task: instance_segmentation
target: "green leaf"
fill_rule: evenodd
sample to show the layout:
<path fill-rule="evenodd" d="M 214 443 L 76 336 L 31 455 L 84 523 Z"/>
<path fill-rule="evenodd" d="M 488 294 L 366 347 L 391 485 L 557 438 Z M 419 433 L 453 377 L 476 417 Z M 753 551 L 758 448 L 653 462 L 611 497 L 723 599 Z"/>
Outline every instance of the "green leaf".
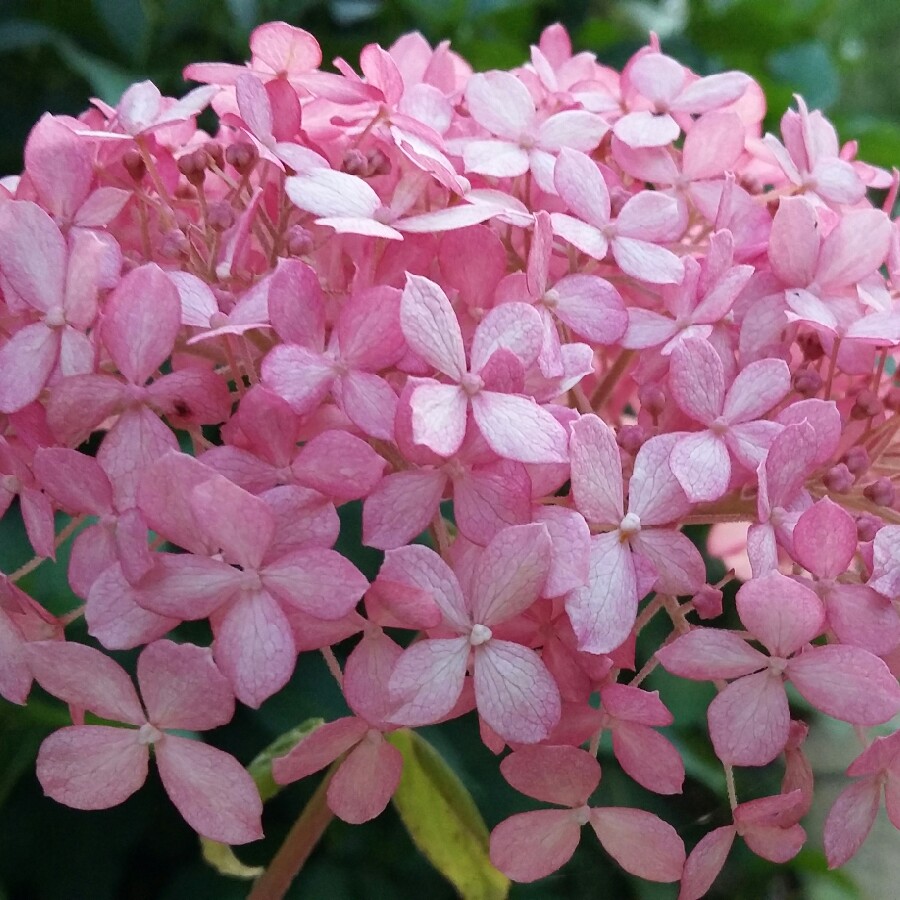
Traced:
<path fill-rule="evenodd" d="M 226 5 L 235 23 L 242 29 L 248 32 L 260 21 L 260 14 L 258 0 L 226 0 Z"/>
<path fill-rule="evenodd" d="M 60 36 L 54 42 L 55 49 L 71 70 L 82 76 L 90 85 L 99 98 L 111 105 L 115 105 L 121 96 L 134 80 L 132 75 L 111 63 L 84 50 L 73 42 Z"/>
<path fill-rule="evenodd" d="M 261 798 L 264 802 L 270 799 L 280 792 L 282 786 L 276 783 L 272 775 L 272 760 L 277 757 L 283 756 L 287 753 L 297 744 L 325 722 L 322 718 L 310 718 L 294 728 L 278 737 L 254 758 L 247 768 L 255 782 Z"/>
<path fill-rule="evenodd" d="M 200 838 L 203 860 L 222 875 L 248 880 L 252 880 L 258 877 L 265 871 L 264 867 L 247 866 L 238 859 L 231 846 L 202 837 Z"/>
<path fill-rule="evenodd" d="M 820 40 L 793 45 L 772 53 L 768 59 L 768 69 L 773 75 L 796 91 L 802 94 L 811 108 L 827 109 L 837 100 L 840 89 L 840 78 L 825 46 Z"/>
<path fill-rule="evenodd" d="M 404 762 L 401 780 L 392 800 L 414 844 L 455 887 L 464 900 L 500 900 L 508 896 L 509 880 L 491 864 L 488 853 L 489 832 L 468 790 L 433 747 L 415 732 L 404 729 L 391 734 L 386 737 L 403 755 Z"/>
<path fill-rule="evenodd" d="M 146 57 L 149 40 L 149 23 L 142 0 L 92 0 L 93 6 L 109 35 L 127 59 L 137 59 L 143 61 Z"/>

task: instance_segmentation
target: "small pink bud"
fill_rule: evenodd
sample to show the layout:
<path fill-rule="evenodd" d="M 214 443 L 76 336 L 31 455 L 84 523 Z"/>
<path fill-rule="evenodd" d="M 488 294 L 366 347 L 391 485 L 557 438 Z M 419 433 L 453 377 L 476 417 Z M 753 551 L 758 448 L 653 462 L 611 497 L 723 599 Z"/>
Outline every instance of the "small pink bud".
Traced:
<path fill-rule="evenodd" d="M 837 493 L 846 493 L 851 489 L 854 479 L 852 474 L 845 463 L 840 463 L 827 471 L 823 478 L 823 482 L 829 491 Z"/>
<path fill-rule="evenodd" d="M 177 229 L 172 229 L 164 235 L 160 245 L 160 253 L 164 258 L 171 259 L 175 259 L 187 257 L 190 251 L 190 247 L 188 239 L 183 232 Z"/>
<path fill-rule="evenodd" d="M 721 589 L 715 588 L 710 585 L 704 584 L 693 598 L 693 605 L 700 618 L 705 620 L 716 618 L 722 614 L 723 610 L 723 593 Z"/>
<path fill-rule="evenodd" d="M 861 446 L 855 446 L 850 448 L 841 460 L 853 475 L 858 477 L 866 472 L 871 464 L 867 450 Z"/>
<path fill-rule="evenodd" d="M 895 493 L 894 486 L 888 477 L 880 477 L 870 484 L 866 486 L 863 492 L 865 497 L 877 505 L 882 506 L 892 506 L 895 499 Z"/>
<path fill-rule="evenodd" d="M 213 164 L 221 169 L 224 163 L 224 150 L 221 144 L 215 141 L 208 141 L 204 144 L 203 149 Z"/>
<path fill-rule="evenodd" d="M 819 393 L 823 385 L 823 381 L 818 372 L 813 369 L 804 369 L 795 373 L 792 380 L 794 390 L 799 394 L 805 397 L 812 397 Z"/>
<path fill-rule="evenodd" d="M 658 385 L 652 384 L 645 384 L 639 390 L 638 396 L 642 407 L 645 410 L 655 419 L 662 413 L 665 408 L 666 402 L 666 397 L 664 392 Z"/>
<path fill-rule="evenodd" d="M 885 407 L 893 412 L 900 411 L 900 388 L 896 387 L 891 387 L 886 394 L 883 401 Z"/>
<path fill-rule="evenodd" d="M 618 429 L 616 438 L 619 446 L 626 452 L 632 455 L 636 454 L 647 438 L 645 431 L 640 425 L 623 425 Z"/>
<path fill-rule="evenodd" d="M 234 223 L 235 219 L 235 214 L 231 204 L 223 200 L 210 203 L 208 208 L 207 221 L 210 228 L 215 231 L 223 232 L 230 228 Z"/>
<path fill-rule="evenodd" d="M 850 412 L 851 418 L 858 420 L 866 419 L 878 415 L 883 412 L 884 408 L 883 404 L 874 391 L 868 390 L 863 390 L 857 397 L 855 402 Z"/>
<path fill-rule="evenodd" d="M 248 142 L 239 142 L 229 146 L 225 152 L 225 160 L 242 175 L 247 174 L 255 165 L 259 156 L 258 151 L 254 145 Z"/>
<path fill-rule="evenodd" d="M 314 245 L 312 237 L 309 231 L 301 225 L 295 225 L 288 229 L 286 240 L 287 251 L 289 256 L 298 257 L 306 255 L 312 252 Z"/>
<path fill-rule="evenodd" d="M 882 526 L 881 520 L 877 517 L 868 513 L 863 513 L 856 519 L 857 533 L 859 541 L 864 542 L 872 541 Z"/>

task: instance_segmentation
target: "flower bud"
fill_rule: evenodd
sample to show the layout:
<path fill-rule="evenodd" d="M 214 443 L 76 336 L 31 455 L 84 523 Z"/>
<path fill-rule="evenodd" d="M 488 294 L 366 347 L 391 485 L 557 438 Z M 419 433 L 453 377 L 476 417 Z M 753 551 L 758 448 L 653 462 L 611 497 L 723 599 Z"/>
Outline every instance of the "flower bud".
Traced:
<path fill-rule="evenodd" d="M 837 493 L 846 493 L 851 489 L 854 479 L 852 474 L 845 463 L 841 463 L 827 470 L 823 478 L 823 482 L 825 486 L 829 491 Z"/>
<path fill-rule="evenodd" d="M 881 506 L 892 506 L 895 499 L 895 492 L 893 484 L 888 477 L 880 477 L 870 484 L 866 486 L 863 492 L 865 497 L 875 504 Z"/>
<path fill-rule="evenodd" d="M 851 418 L 858 420 L 866 419 L 878 415 L 883 412 L 884 407 L 880 399 L 874 391 L 866 389 L 860 392 L 855 401 L 850 413 Z"/>
<path fill-rule="evenodd" d="M 299 257 L 304 256 L 312 252 L 314 245 L 312 237 L 309 230 L 299 225 L 294 225 L 288 229 L 286 237 L 286 244 L 288 256 Z"/>
<path fill-rule="evenodd" d="M 857 532 L 858 540 L 864 542 L 872 541 L 882 526 L 881 520 L 877 517 L 868 513 L 862 513 L 856 520 Z"/>
<path fill-rule="evenodd" d="M 216 141 L 207 141 L 203 147 L 204 152 L 207 154 L 211 162 L 220 168 L 224 165 L 224 151 L 222 145 Z"/>
<path fill-rule="evenodd" d="M 802 369 L 794 374 L 792 380 L 793 389 L 799 394 L 807 398 L 815 396 L 822 389 L 823 381 L 818 372 L 813 369 Z"/>
<path fill-rule="evenodd" d="M 853 446 L 846 453 L 841 460 L 855 477 L 862 475 L 867 471 L 870 465 L 870 460 L 867 450 L 861 446 Z"/>
<path fill-rule="evenodd" d="M 719 589 L 705 583 L 693 598 L 693 602 L 694 608 L 697 612 L 699 617 L 706 620 L 716 618 L 722 614 L 723 610 L 723 592 Z"/>
<path fill-rule="evenodd" d="M 225 158 L 228 163 L 242 175 L 246 174 L 255 166 L 259 156 L 258 151 L 254 145 L 248 142 L 238 142 L 229 146 L 225 152 Z"/>
<path fill-rule="evenodd" d="M 666 396 L 662 389 L 657 385 L 648 383 L 641 386 L 638 393 L 638 397 L 642 408 L 647 412 L 655 419 L 664 411 L 666 403 Z"/>
<path fill-rule="evenodd" d="M 198 186 L 202 184 L 204 180 L 209 158 L 203 149 L 199 149 L 183 156 L 177 161 L 178 168 L 182 175 L 184 175 L 191 184 Z"/>
<path fill-rule="evenodd" d="M 618 445 L 627 453 L 632 455 L 636 454 L 647 438 L 645 431 L 640 425 L 623 425 L 618 429 L 616 437 Z"/>
<path fill-rule="evenodd" d="M 233 208 L 227 201 L 219 200 L 209 204 L 207 214 L 207 221 L 209 228 L 215 231 L 223 232 L 230 228 L 234 223 L 235 219 L 235 213 Z"/>
<path fill-rule="evenodd" d="M 892 412 L 896 412 L 900 411 L 900 387 L 891 387 L 887 392 L 883 400 L 884 406 Z"/>
<path fill-rule="evenodd" d="M 159 252 L 165 258 L 174 260 L 187 257 L 190 251 L 190 247 L 188 239 L 184 233 L 178 229 L 172 229 L 164 235 L 160 245 Z"/>
<path fill-rule="evenodd" d="M 122 155 L 122 163 L 131 178 L 137 183 L 142 180 L 146 172 L 146 165 L 140 151 L 135 148 L 130 148 Z"/>

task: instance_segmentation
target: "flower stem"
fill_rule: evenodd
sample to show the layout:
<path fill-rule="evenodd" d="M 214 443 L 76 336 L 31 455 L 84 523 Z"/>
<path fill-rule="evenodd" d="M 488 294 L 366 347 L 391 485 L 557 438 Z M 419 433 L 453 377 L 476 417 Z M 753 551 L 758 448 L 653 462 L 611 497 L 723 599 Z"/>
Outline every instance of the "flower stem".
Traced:
<path fill-rule="evenodd" d="M 287 835 L 281 846 L 264 872 L 255 883 L 246 900 L 282 900 L 296 877 L 334 817 L 326 802 L 327 787 L 341 759 L 330 768 Z"/>

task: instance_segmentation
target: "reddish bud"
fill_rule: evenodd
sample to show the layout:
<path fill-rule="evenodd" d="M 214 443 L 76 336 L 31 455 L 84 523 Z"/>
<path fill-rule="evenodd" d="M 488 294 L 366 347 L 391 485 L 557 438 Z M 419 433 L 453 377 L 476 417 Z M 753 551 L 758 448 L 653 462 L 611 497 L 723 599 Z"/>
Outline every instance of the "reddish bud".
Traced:
<path fill-rule="evenodd" d="M 850 448 L 841 460 L 847 467 L 852 474 L 857 477 L 865 473 L 868 469 L 870 465 L 870 461 L 868 453 L 864 447 L 859 446 L 855 446 Z"/>
<path fill-rule="evenodd" d="M 883 524 L 880 519 L 873 515 L 868 513 L 863 513 L 856 519 L 857 533 L 859 541 L 868 542 L 873 540 Z"/>
<path fill-rule="evenodd" d="M 288 229 L 286 241 L 288 256 L 299 257 L 309 254 L 313 250 L 314 246 L 312 237 L 309 231 L 301 225 L 295 225 Z"/>
<path fill-rule="evenodd" d="M 883 403 L 885 407 L 893 412 L 900 411 L 900 388 L 896 387 L 891 387 L 887 392 L 883 400 Z"/>
<path fill-rule="evenodd" d="M 146 172 L 146 165 L 140 151 L 135 148 L 130 148 L 122 155 L 122 163 L 129 175 L 136 183 L 142 180 Z"/>
<path fill-rule="evenodd" d="M 884 407 L 881 401 L 875 392 L 867 389 L 860 392 L 855 401 L 850 413 L 851 418 L 858 420 L 866 419 L 878 415 L 883 412 Z"/>
<path fill-rule="evenodd" d="M 619 446 L 626 452 L 632 455 L 636 454 L 647 438 L 645 430 L 639 425 L 624 425 L 618 429 L 616 438 Z"/>
<path fill-rule="evenodd" d="M 799 394 L 805 397 L 812 397 L 819 393 L 823 385 L 823 381 L 818 372 L 813 369 L 804 369 L 794 373 L 792 381 L 793 389 Z"/>
<path fill-rule="evenodd" d="M 893 484 L 888 477 L 880 477 L 870 484 L 866 486 L 863 492 L 865 497 L 877 505 L 882 506 L 892 506 L 895 499 L 895 492 Z"/>
<path fill-rule="evenodd" d="M 207 218 L 208 225 L 212 230 L 222 232 L 227 230 L 234 224 L 235 218 L 235 213 L 231 205 L 227 201 L 221 200 L 210 203 L 208 207 Z"/>
<path fill-rule="evenodd" d="M 190 245 L 188 239 L 184 233 L 177 229 L 172 229 L 164 235 L 160 245 L 160 253 L 164 258 L 171 259 L 177 259 L 187 257 L 190 251 Z"/>
<path fill-rule="evenodd" d="M 204 144 L 203 149 L 210 159 L 217 167 L 221 168 L 224 163 L 224 150 L 221 144 L 215 141 L 209 141 Z"/>
<path fill-rule="evenodd" d="M 694 595 L 693 600 L 694 608 L 701 619 L 711 619 L 716 618 L 722 614 L 723 610 L 723 593 L 720 589 L 712 587 L 711 585 L 703 585 L 698 593 Z"/>
<path fill-rule="evenodd" d="M 225 160 L 242 175 L 248 173 L 255 165 L 258 159 L 259 155 L 258 151 L 254 145 L 248 142 L 239 142 L 229 146 L 225 152 Z"/>
<path fill-rule="evenodd" d="M 655 419 L 662 413 L 665 408 L 666 402 L 666 397 L 664 392 L 658 385 L 652 384 L 644 384 L 639 390 L 638 395 L 642 408 L 646 411 Z"/>
<path fill-rule="evenodd" d="M 840 463 L 827 471 L 823 478 L 823 482 L 829 491 L 837 493 L 845 493 L 851 489 L 854 481 L 853 475 L 845 464 Z"/>

